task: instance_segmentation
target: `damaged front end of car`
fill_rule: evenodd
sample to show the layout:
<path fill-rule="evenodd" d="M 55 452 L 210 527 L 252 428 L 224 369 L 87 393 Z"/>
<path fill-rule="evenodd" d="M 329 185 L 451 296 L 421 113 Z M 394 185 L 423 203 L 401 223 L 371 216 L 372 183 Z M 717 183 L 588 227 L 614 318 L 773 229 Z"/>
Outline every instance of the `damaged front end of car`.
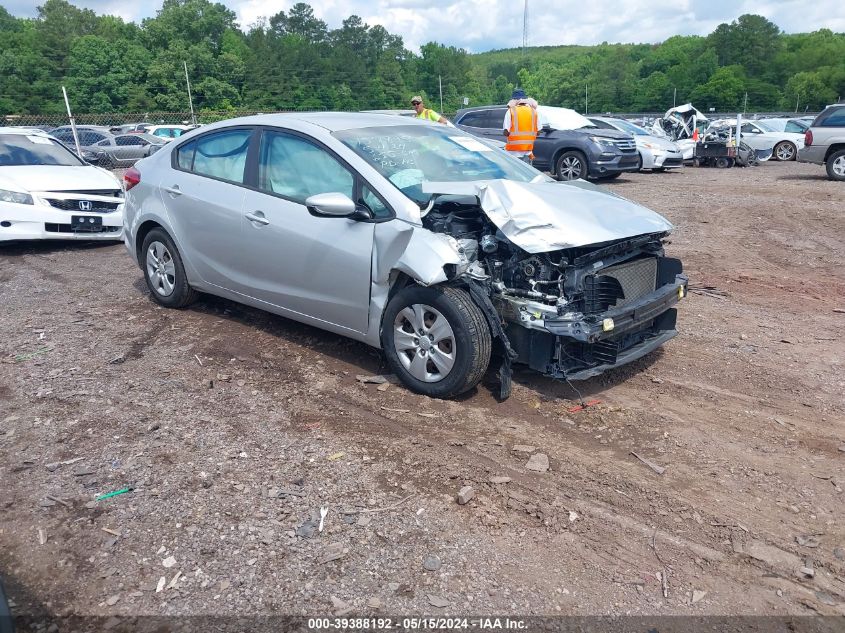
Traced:
<path fill-rule="evenodd" d="M 666 257 L 663 242 L 672 227 L 664 218 L 647 209 L 585 183 L 518 182 L 497 180 L 471 183 L 424 183 L 424 191 L 433 195 L 422 219 L 425 229 L 454 239 L 463 263 L 448 266 L 450 282 L 467 284 L 476 303 L 486 312 L 493 334 L 503 345 L 502 396 L 508 395 L 511 359 L 552 378 L 583 380 L 646 355 L 677 334 L 675 304 L 687 294 L 687 282 L 680 260 Z"/>

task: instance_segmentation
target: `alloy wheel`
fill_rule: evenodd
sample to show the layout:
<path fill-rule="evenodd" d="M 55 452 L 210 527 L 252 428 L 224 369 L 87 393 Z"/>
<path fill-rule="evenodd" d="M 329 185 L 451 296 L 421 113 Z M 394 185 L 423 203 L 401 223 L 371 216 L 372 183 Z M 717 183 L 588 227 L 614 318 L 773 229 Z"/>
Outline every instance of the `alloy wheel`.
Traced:
<path fill-rule="evenodd" d="M 782 143 L 777 146 L 776 151 L 776 156 L 779 161 L 790 161 L 794 158 L 795 154 L 795 147 L 790 143 Z"/>
<path fill-rule="evenodd" d="M 575 156 L 568 156 L 562 159 L 560 173 L 561 177 L 565 180 L 572 180 L 580 178 L 583 170 L 583 166 L 579 158 Z"/>
<path fill-rule="evenodd" d="M 394 321 L 393 339 L 398 358 L 404 368 L 416 379 L 428 383 L 438 382 L 446 378 L 454 366 L 456 345 L 454 332 L 448 321 L 438 310 L 423 304 L 413 304 L 399 311 Z"/>
<path fill-rule="evenodd" d="M 837 177 L 845 179 L 845 155 L 843 155 L 838 157 L 832 162 L 831 169 Z"/>
<path fill-rule="evenodd" d="M 165 245 L 158 241 L 154 241 L 149 244 L 146 259 L 147 271 L 149 282 L 155 292 L 164 297 L 170 296 L 173 292 L 176 284 L 175 270 L 175 266 L 172 255 Z"/>

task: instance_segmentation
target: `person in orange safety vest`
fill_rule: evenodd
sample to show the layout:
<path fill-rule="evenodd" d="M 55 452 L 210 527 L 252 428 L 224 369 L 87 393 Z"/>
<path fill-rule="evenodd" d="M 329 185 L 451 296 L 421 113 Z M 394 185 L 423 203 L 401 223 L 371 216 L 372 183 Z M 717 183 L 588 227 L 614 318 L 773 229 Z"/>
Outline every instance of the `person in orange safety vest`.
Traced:
<path fill-rule="evenodd" d="M 537 103 L 534 99 L 528 98 L 523 90 L 517 89 L 514 91 L 503 121 L 503 130 L 507 138 L 505 149 L 512 155 L 530 163 L 533 159 L 533 146 L 539 129 L 538 124 Z"/>

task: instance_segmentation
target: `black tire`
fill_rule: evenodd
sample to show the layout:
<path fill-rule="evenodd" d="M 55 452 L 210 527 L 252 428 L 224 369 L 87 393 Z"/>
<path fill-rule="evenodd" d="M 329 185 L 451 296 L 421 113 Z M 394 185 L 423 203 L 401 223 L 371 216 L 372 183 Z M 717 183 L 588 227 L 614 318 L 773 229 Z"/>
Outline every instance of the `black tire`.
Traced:
<path fill-rule="evenodd" d="M 390 368 L 411 391 L 437 398 L 452 398 L 471 389 L 481 380 L 489 365 L 492 343 L 490 330 L 484 315 L 465 290 L 447 286 L 424 287 L 415 285 L 404 288 L 395 294 L 388 303 L 382 319 L 381 344 Z M 419 334 L 408 327 L 411 323 L 396 324 L 404 319 L 400 315 L 405 309 L 415 305 L 434 309 L 441 314 L 435 315 L 426 309 L 421 309 L 426 330 L 442 316 L 451 329 L 452 335 L 446 348 L 426 342 L 428 352 L 423 348 L 420 353 L 411 349 L 399 351 L 395 342 L 395 334 L 401 334 L 400 329 L 413 338 Z M 430 356 L 437 351 L 453 355 L 454 360 L 452 366 L 442 378 L 436 379 L 437 369 Z M 431 381 L 421 380 L 413 375 L 400 358 L 400 354 L 405 354 L 405 362 L 409 363 L 419 355 L 426 373 L 431 369 L 435 370 Z"/>
<path fill-rule="evenodd" d="M 180 253 L 170 236 L 162 228 L 155 228 L 148 233 L 144 239 L 139 259 L 147 286 L 154 300 L 161 305 L 170 308 L 183 308 L 196 301 L 199 295 L 188 283 Z M 160 256 L 159 261 L 163 263 L 163 273 L 158 275 L 158 281 L 151 278 L 152 272 L 148 258 L 151 247 L 155 244 L 162 245 L 166 251 L 166 255 L 159 250 Z M 167 292 L 168 287 L 172 287 L 171 292 Z M 172 262 L 172 267 L 168 266 Z"/>
<path fill-rule="evenodd" d="M 638 154 L 637 172 L 638 171 L 642 171 L 643 169 L 643 161 L 642 156 L 639 152 Z"/>
<path fill-rule="evenodd" d="M 727 168 L 732 166 L 731 159 L 726 157 L 718 157 L 715 161 L 715 167 L 720 168 Z"/>
<path fill-rule="evenodd" d="M 564 152 L 558 159 L 555 164 L 555 173 L 558 179 L 566 181 L 582 178 L 586 179 L 588 176 L 588 164 L 586 158 L 582 152 L 575 150 Z"/>
<path fill-rule="evenodd" d="M 775 160 L 780 161 L 793 161 L 797 159 L 797 149 L 795 145 L 788 141 L 782 141 L 774 146 L 772 155 Z"/>
<path fill-rule="evenodd" d="M 845 181 L 845 150 L 840 150 L 831 154 L 827 159 L 825 164 L 828 176 L 831 180 L 840 181 Z"/>

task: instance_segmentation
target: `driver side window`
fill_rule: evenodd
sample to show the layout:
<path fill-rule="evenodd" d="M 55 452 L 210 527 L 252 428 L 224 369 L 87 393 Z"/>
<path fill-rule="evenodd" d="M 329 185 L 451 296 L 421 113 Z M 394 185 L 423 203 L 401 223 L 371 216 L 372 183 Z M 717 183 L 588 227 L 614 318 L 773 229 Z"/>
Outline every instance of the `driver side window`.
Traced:
<path fill-rule="evenodd" d="M 283 133 L 268 131 L 262 136 L 259 160 L 258 185 L 260 190 L 276 194 L 303 204 L 307 198 L 315 194 L 335 192 L 344 194 L 354 200 L 354 175 L 327 151 L 301 138 Z"/>

